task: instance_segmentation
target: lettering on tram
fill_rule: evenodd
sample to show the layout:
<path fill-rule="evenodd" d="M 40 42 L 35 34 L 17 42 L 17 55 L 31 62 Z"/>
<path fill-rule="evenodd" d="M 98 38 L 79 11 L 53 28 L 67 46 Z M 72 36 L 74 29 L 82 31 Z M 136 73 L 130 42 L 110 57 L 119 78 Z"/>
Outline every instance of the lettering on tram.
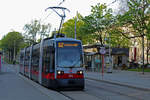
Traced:
<path fill-rule="evenodd" d="M 43 39 L 40 43 L 36 44 L 34 44 L 31 46 L 25 48 L 20 51 L 20 70 L 19 70 L 21 74 L 33 80 L 46 87 L 54 89 L 59 89 L 72 88 L 84 90 L 84 75 L 83 71 L 84 69 L 82 65 L 83 65 L 83 55 L 82 44 L 80 40 L 73 39 L 71 38 L 61 37 L 59 38 L 49 38 Z"/>
<path fill-rule="evenodd" d="M 77 43 L 73 44 L 67 44 L 60 42 L 59 44 L 58 42 L 58 47 L 62 48 L 63 47 L 68 46 L 72 46 L 77 47 L 79 45 Z"/>

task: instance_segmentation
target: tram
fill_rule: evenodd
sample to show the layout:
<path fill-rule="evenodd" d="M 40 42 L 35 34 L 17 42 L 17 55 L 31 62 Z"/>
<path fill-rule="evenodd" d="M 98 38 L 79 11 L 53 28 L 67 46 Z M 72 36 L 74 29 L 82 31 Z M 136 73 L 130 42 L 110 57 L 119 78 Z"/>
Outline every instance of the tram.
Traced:
<path fill-rule="evenodd" d="M 40 43 L 36 44 L 31 45 L 33 46 L 27 47 L 25 48 L 20 51 L 20 67 L 19 72 L 23 75 L 33 80 L 46 87 L 55 89 L 72 88 L 80 89 L 84 89 L 84 77 L 83 58 L 83 50 L 81 41 L 75 39 L 63 37 L 56 38 L 56 36 L 53 38 L 49 38 L 43 39 Z"/>

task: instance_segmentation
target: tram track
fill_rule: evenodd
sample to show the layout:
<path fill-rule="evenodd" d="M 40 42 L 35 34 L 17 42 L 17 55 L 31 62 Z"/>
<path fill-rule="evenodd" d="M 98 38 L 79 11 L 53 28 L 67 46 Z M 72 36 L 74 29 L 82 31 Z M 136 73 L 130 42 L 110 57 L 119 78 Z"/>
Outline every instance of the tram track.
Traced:
<path fill-rule="evenodd" d="M 85 100 L 102 100 L 102 99 L 95 96 L 91 94 L 86 93 L 88 92 L 82 91 L 60 91 L 62 92 L 58 92 L 61 94 L 66 97 L 67 97 L 71 100 L 82 100 L 80 99 Z"/>
<path fill-rule="evenodd" d="M 126 87 L 139 90 L 142 91 L 149 91 L 150 93 L 150 89 L 141 87 L 133 86 L 135 85 L 130 85 L 122 83 L 109 81 L 105 80 L 101 80 L 90 78 L 86 78 L 86 80 L 91 80 L 103 83 L 115 85 L 119 86 Z"/>
<path fill-rule="evenodd" d="M 105 91 L 117 94 L 123 96 L 131 98 L 135 100 L 138 100 L 139 98 L 134 96 L 131 96 L 127 94 L 120 92 L 108 89 L 104 88 L 91 85 L 91 87 L 99 89 L 103 91 Z M 88 85 L 89 85 L 89 84 L 88 83 Z M 141 100 L 142 99 L 140 99 L 140 100 Z"/>
<path fill-rule="evenodd" d="M 63 92 L 59 91 L 59 93 L 71 100 L 76 100 L 70 96 L 67 95 Z"/>
<path fill-rule="evenodd" d="M 86 84 L 87 86 L 92 88 L 95 89 L 99 89 L 99 90 L 108 92 L 122 96 L 130 98 L 133 100 L 146 100 L 142 98 L 141 99 L 140 95 L 142 92 L 146 92 L 145 93 L 149 91 L 140 90 L 135 88 L 125 87 L 126 86 L 121 86 L 119 87 L 125 88 L 132 89 L 130 90 L 135 90 L 136 91 L 137 90 L 139 92 L 135 93 L 130 93 L 132 94 L 128 93 L 124 92 L 126 91 L 111 88 L 106 87 L 108 86 L 103 86 L 91 85 L 91 83 L 87 80 L 94 81 L 98 82 L 95 80 L 86 79 Z M 110 85 L 117 87 L 117 85 L 112 84 Z M 110 84 L 110 83 L 103 82 L 106 84 Z"/>
<path fill-rule="evenodd" d="M 53 92 L 49 89 L 45 89 L 47 88 L 41 86 L 34 82 L 31 82 L 37 84 L 36 88 L 40 88 L 40 92 L 41 91 L 55 100 L 54 98 L 57 98 L 58 95 L 59 99 L 61 97 L 65 98 L 62 100 L 82 100 L 80 99 L 85 100 L 117 100 L 113 98 L 109 95 L 112 94 L 117 97 L 118 96 L 123 96 L 123 98 L 130 98 L 129 100 L 149 100 L 147 99 L 143 99 L 143 97 L 140 97 L 140 96 L 142 92 L 138 92 L 141 91 L 143 90 L 140 90 L 131 88 L 122 86 L 118 86 L 113 84 L 105 83 L 92 80 L 86 79 L 85 85 L 85 89 L 82 91 L 73 90 L 67 91 L 59 91 Z M 137 91 L 137 93 L 133 93 L 130 91 L 131 93 L 129 93 L 125 91 L 123 91 L 123 89 L 127 89 L 129 88 L 129 90 L 132 90 Z M 106 95 L 102 95 L 104 94 L 101 92 L 106 92 Z M 114 89 L 116 88 L 121 88 L 120 90 Z M 149 91 L 143 91 L 143 92 L 147 93 Z M 54 96 L 52 96 L 53 93 Z M 51 95 L 49 95 L 50 93 Z M 57 93 L 57 97 L 56 95 Z M 129 99 L 125 99 L 127 100 Z M 112 88 L 109 88 L 110 87 Z M 63 96 L 60 96 L 61 95 Z"/>
<path fill-rule="evenodd" d="M 143 91 L 145 93 L 149 92 L 147 91 L 141 90 L 127 87 L 123 86 L 120 86 L 119 85 L 120 90 L 116 89 L 113 88 L 119 87 L 118 86 L 113 84 L 103 82 L 105 83 L 102 83 L 107 85 L 105 86 L 98 85 L 91 83 L 93 82 L 90 82 L 95 80 L 86 79 L 86 87 L 84 91 L 59 91 L 59 93 L 66 97 L 70 100 L 80 100 L 77 98 L 81 97 L 82 99 L 83 100 L 90 100 L 89 97 L 93 98 L 91 99 L 94 100 L 116 100 L 112 98 L 111 97 L 109 94 L 112 94 L 117 97 L 119 96 L 120 98 L 120 96 L 124 98 L 129 98 L 129 100 L 146 100 L 144 99 L 142 98 L 144 97 L 140 97 L 140 96 L 142 92 Z M 94 90 L 108 93 L 104 96 L 102 96 L 104 95 L 99 93 L 97 94 L 93 93 L 95 92 L 90 92 Z M 131 92 L 132 91 L 137 91 L 137 94 L 136 92 L 134 93 Z M 112 88 L 107 87 L 109 84 Z M 130 92 L 127 92 L 126 89 L 130 91 Z M 95 82 L 97 82 L 96 80 Z M 93 90 L 90 90 L 91 89 Z M 124 89 L 126 90 L 123 90 Z"/>

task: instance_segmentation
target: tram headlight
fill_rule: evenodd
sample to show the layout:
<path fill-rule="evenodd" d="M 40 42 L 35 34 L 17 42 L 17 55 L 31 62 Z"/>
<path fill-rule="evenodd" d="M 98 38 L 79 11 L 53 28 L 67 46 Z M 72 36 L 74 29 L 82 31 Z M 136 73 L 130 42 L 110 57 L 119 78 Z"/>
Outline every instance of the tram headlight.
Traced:
<path fill-rule="evenodd" d="M 57 71 L 57 74 L 61 74 L 61 71 Z"/>
<path fill-rule="evenodd" d="M 76 74 L 82 75 L 83 73 L 83 71 L 81 70 L 76 72 L 78 73 Z"/>
<path fill-rule="evenodd" d="M 58 70 L 57 73 L 59 75 L 64 74 L 64 71 L 62 71 Z"/>

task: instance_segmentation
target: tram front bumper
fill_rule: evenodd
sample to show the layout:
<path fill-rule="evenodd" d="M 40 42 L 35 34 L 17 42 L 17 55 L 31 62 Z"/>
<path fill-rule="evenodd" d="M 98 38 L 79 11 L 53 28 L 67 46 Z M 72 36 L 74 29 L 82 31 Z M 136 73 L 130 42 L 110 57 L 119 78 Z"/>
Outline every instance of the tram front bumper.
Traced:
<path fill-rule="evenodd" d="M 84 88 L 84 79 L 56 79 L 56 81 L 59 89 L 60 88 Z"/>

